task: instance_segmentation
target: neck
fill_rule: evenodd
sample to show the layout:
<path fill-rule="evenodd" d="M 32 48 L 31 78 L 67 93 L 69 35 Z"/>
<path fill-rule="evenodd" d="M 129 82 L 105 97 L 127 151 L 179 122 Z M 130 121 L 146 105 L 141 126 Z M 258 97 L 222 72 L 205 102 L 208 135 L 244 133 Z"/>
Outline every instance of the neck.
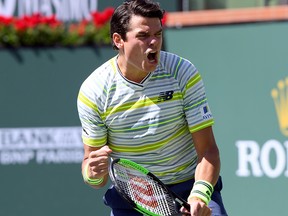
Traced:
<path fill-rule="evenodd" d="M 129 67 L 130 66 L 126 63 L 127 64 L 123 64 L 123 61 L 120 60 L 120 55 L 117 60 L 117 64 L 120 71 L 123 76 L 127 79 L 136 83 L 140 83 L 151 73 L 149 73 L 142 71 L 135 69 L 137 68 Z"/>

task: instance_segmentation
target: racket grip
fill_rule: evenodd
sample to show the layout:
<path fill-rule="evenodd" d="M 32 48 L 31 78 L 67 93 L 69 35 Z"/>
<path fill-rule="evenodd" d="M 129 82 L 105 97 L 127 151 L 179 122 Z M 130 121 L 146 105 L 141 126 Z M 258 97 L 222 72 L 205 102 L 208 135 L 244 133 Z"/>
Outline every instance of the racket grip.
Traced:
<path fill-rule="evenodd" d="M 187 210 L 190 212 L 190 204 L 188 203 L 183 199 L 179 197 L 176 197 L 175 200 L 176 201 Z"/>
<path fill-rule="evenodd" d="M 188 210 L 190 213 L 190 204 L 189 204 L 186 202 L 183 203 L 184 208 Z M 190 215 L 190 214 L 189 213 L 189 215 Z"/>
<path fill-rule="evenodd" d="M 169 216 L 191 216 L 191 214 L 190 213 L 186 213 L 182 212 L 183 213 L 179 212 L 181 213 L 176 213 L 172 215 Z"/>

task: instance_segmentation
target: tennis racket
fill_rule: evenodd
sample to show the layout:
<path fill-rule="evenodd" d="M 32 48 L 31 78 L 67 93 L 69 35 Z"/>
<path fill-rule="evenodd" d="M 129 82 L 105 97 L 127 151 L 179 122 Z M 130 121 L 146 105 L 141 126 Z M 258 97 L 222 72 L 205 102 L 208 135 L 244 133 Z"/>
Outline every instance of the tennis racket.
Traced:
<path fill-rule="evenodd" d="M 190 210 L 190 205 L 183 199 L 177 195 L 161 182 L 156 176 L 140 165 L 130 160 L 126 159 L 115 159 L 110 163 L 109 170 L 109 174 L 112 182 L 116 189 L 119 193 L 127 202 L 131 204 L 133 208 L 144 215 L 154 216 L 191 215 L 186 213 L 180 213 L 177 208 L 177 204 L 184 207 L 188 210 Z"/>

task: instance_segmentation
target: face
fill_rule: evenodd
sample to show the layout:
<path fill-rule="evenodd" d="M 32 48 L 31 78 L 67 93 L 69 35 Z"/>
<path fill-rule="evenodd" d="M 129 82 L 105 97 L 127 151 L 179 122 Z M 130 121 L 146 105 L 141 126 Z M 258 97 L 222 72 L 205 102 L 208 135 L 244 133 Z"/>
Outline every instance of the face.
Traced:
<path fill-rule="evenodd" d="M 154 71 L 158 65 L 159 61 L 160 52 L 162 44 L 162 28 L 160 20 L 157 18 L 149 18 L 140 16 L 132 15 L 130 22 L 130 27 L 126 35 L 126 40 L 118 39 L 119 44 L 115 43 L 116 45 L 120 45 L 119 50 L 118 64 L 123 74 L 129 76 L 129 73 L 137 74 L 140 76 L 146 76 L 150 72 Z"/>

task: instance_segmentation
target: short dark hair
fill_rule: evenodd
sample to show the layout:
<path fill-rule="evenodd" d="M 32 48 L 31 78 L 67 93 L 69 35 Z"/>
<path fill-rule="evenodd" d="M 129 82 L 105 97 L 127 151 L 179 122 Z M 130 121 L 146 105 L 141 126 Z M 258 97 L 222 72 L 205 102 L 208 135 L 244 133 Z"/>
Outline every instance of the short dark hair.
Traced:
<path fill-rule="evenodd" d="M 122 38 L 124 40 L 126 40 L 126 34 L 129 29 L 129 25 L 132 15 L 137 15 L 145 17 L 154 18 L 159 18 L 161 22 L 165 12 L 162 8 L 161 10 L 159 3 L 154 2 L 151 0 L 128 0 L 116 8 L 112 16 L 110 23 L 110 34 L 111 40 L 112 38 L 114 33 L 118 33 Z M 117 48 L 112 40 L 112 45 L 114 49 L 118 50 L 118 48 Z"/>

